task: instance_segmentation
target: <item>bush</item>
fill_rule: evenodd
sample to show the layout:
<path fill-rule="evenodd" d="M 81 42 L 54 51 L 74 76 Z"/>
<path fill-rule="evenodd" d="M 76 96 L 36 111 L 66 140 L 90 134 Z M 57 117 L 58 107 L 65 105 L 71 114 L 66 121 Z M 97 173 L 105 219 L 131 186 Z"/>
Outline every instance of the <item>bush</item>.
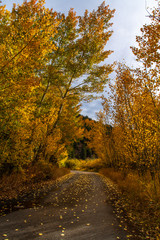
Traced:
<path fill-rule="evenodd" d="M 65 167 L 69 168 L 73 170 L 77 170 L 94 171 L 98 171 L 103 167 L 104 167 L 103 163 L 102 163 L 101 159 L 88 159 L 84 160 L 76 159 L 67 159 L 69 160 L 65 161 Z"/>
<path fill-rule="evenodd" d="M 90 159 L 88 160 L 87 160 L 83 166 L 84 169 L 90 171 L 99 171 L 103 166 L 104 168 L 103 163 L 101 160 L 102 159 L 93 159 L 95 160 Z"/>
<path fill-rule="evenodd" d="M 53 178 L 54 172 L 54 168 L 52 164 L 41 160 L 42 161 L 39 161 L 32 167 L 31 172 L 31 178 L 34 182 L 38 181 L 42 181 L 47 180 Z"/>
<path fill-rule="evenodd" d="M 60 177 L 69 173 L 70 172 L 69 169 L 63 168 L 58 168 L 58 167 L 53 165 L 52 163 L 46 162 L 42 160 L 40 161 L 38 161 L 33 167 L 31 171 L 32 173 L 32 180 L 35 182 L 48 180 L 52 179 L 55 180 Z"/>
<path fill-rule="evenodd" d="M 80 170 L 81 168 L 81 160 L 75 159 L 69 159 L 65 161 L 65 167 L 73 170 Z"/>

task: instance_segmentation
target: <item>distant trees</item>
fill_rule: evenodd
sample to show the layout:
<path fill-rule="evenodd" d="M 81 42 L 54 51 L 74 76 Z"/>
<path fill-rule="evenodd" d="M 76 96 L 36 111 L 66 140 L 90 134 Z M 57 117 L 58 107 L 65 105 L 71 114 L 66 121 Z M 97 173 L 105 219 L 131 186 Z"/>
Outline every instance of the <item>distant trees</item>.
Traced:
<path fill-rule="evenodd" d="M 112 127 L 106 123 L 106 113 L 101 111 L 98 115 L 98 121 L 94 121 L 92 120 L 86 119 L 86 125 L 88 126 L 89 130 L 87 131 L 86 132 L 87 143 L 89 148 L 93 150 L 96 155 L 97 156 L 102 160 L 103 164 L 107 166 L 111 166 L 112 159 L 110 146 L 111 138 L 111 133 Z"/>
<path fill-rule="evenodd" d="M 81 121 L 78 117 L 80 109 L 80 104 L 81 100 L 88 100 L 94 98 L 93 94 L 102 92 L 109 75 L 112 71 L 112 66 L 104 64 L 98 65 L 103 61 L 112 53 L 104 49 L 112 33 L 109 29 L 111 25 L 110 21 L 114 14 L 114 10 L 110 10 L 109 6 L 105 6 L 104 2 L 99 6 L 98 10 L 90 13 L 86 10 L 84 16 L 80 17 L 71 9 L 67 16 L 53 11 L 44 7 L 44 0 L 31 0 L 25 2 L 20 6 L 14 5 L 11 12 L 5 9 L 5 5 L 0 7 L 0 92 L 0 168 L 4 171 L 14 168 L 23 168 L 29 164 L 41 160 L 49 161 L 55 163 L 68 156 L 66 147 L 82 135 Z"/>
<path fill-rule="evenodd" d="M 96 121 L 92 119 L 87 116 L 82 116 L 81 114 L 82 124 L 83 132 L 83 136 L 79 137 L 81 138 L 76 140 L 78 141 L 74 141 L 70 146 L 69 144 L 69 158 L 73 158 L 85 160 L 88 158 L 92 159 L 95 158 L 96 158 L 96 154 L 92 147 L 89 146 L 88 141 L 89 143 L 88 134 L 90 129 L 91 129 L 88 123 L 89 122 L 93 124 L 94 123 L 96 123 Z"/>

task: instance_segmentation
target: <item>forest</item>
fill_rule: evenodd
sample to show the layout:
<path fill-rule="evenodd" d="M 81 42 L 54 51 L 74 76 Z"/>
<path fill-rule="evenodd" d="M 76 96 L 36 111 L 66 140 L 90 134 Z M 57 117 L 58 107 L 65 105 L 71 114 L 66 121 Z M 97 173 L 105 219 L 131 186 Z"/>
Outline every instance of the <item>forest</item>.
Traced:
<path fill-rule="evenodd" d="M 159 231 L 160 218 L 158 214 L 160 213 L 160 139 L 160 100 L 159 96 L 160 80 L 160 7 L 155 8 L 150 14 L 150 23 L 141 27 L 141 36 L 136 37 L 137 46 L 130 46 L 138 63 L 136 68 L 132 68 L 123 63 L 106 64 L 105 60 L 112 54 L 112 50 L 106 50 L 106 46 L 112 34 L 112 21 L 115 11 L 103 2 L 97 9 L 91 12 L 85 11 L 83 16 L 78 16 L 72 8 L 67 15 L 46 8 L 44 0 L 29 0 L 20 5 L 14 4 L 11 11 L 7 10 L 5 5 L 1 4 L 0 9 L 0 150 L 0 179 L 1 185 L 6 187 L 6 179 L 13 179 L 18 176 L 19 181 L 42 181 L 66 174 L 71 169 L 98 171 L 109 177 L 115 182 L 119 183 L 122 191 L 128 191 L 130 185 L 133 196 L 141 202 L 146 201 L 152 203 L 151 209 L 157 215 L 153 215 L 155 231 Z M 88 102 L 101 97 L 102 109 L 97 115 L 97 121 L 81 115 L 81 108 L 82 102 Z M 115 71 L 115 80 L 110 80 L 110 74 Z M 104 90 L 107 85 L 110 93 L 104 96 Z M 147 217 L 143 216 L 147 224 Z M 136 207 L 139 209 L 139 202 Z"/>

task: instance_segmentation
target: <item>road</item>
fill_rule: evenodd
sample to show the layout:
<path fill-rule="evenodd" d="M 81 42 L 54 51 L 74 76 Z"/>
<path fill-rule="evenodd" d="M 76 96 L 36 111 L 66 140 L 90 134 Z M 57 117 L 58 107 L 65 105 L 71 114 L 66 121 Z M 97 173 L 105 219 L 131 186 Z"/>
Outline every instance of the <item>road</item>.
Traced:
<path fill-rule="evenodd" d="M 119 239 L 124 240 L 129 239 L 128 233 L 119 227 L 119 223 L 114 214 L 111 206 L 106 201 L 107 195 L 107 191 L 100 175 L 93 173 L 75 171 L 73 175 L 51 191 L 44 197 L 33 207 L 25 209 L 20 209 L 0 217 L 0 239 L 17 240 L 92 240 L 115 240 Z"/>

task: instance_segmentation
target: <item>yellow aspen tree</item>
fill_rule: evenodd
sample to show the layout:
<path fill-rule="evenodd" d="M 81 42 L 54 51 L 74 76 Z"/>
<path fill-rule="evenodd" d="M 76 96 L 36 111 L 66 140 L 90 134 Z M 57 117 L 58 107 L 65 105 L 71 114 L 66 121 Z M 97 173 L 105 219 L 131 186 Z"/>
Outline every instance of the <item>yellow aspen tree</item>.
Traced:
<path fill-rule="evenodd" d="M 29 125 L 32 125 L 31 121 L 34 117 L 34 112 L 36 108 L 35 94 L 33 97 L 33 90 L 40 87 L 40 77 L 38 73 L 41 68 L 47 63 L 49 52 L 56 48 L 51 39 L 56 33 L 59 22 L 56 18 L 56 13 L 44 7 L 44 1 L 30 0 L 32 1 L 25 1 L 21 6 L 17 6 L 14 4 L 11 12 L 5 9 L 5 6 L 1 6 L 0 11 L 0 48 L 1 52 L 0 61 L 0 120 L 1 118 L 0 125 L 0 146 L 1 164 L 16 165 L 24 164 L 31 158 L 27 156 L 26 141 L 25 141 L 29 136 L 30 130 Z"/>
<path fill-rule="evenodd" d="M 76 16 L 76 13 L 71 8 L 67 16 L 63 14 L 58 14 L 56 19 L 60 21 L 57 34 L 54 35 L 53 42 L 57 48 L 50 53 L 50 61 L 44 71 L 42 69 L 42 87 L 45 89 L 39 101 L 39 107 L 43 110 L 48 94 L 52 91 L 53 87 L 57 91 L 53 93 L 56 98 L 56 103 L 57 110 L 55 114 L 55 120 L 53 124 L 49 124 L 47 131 L 46 136 L 50 136 L 58 126 L 62 118 L 63 112 L 69 98 L 71 102 L 75 101 L 90 100 L 94 98 L 93 94 L 102 92 L 108 79 L 108 75 L 112 72 L 112 65 L 108 65 L 104 64 L 100 67 L 99 63 L 107 58 L 111 53 L 111 51 L 106 51 L 105 47 L 112 33 L 112 31 L 108 29 L 111 25 L 110 20 L 113 16 L 114 10 L 111 11 L 108 5 L 106 7 L 104 1 L 98 8 L 98 10 L 90 13 L 86 10 L 83 17 Z M 36 162 L 40 155 L 45 157 L 46 153 L 46 144 L 40 144 L 36 151 L 35 158 Z"/>

